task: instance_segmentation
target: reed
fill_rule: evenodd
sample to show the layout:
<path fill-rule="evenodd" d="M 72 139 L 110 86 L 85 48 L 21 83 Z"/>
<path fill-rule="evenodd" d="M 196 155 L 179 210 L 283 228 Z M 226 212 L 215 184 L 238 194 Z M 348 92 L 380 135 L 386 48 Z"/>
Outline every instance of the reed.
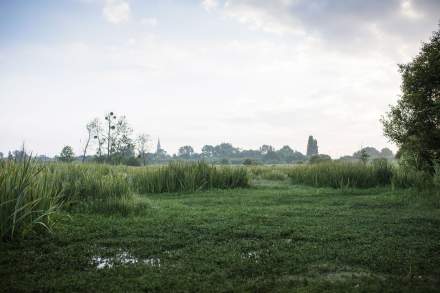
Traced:
<path fill-rule="evenodd" d="M 393 174 L 393 167 L 385 160 L 379 160 L 367 165 L 360 163 L 327 162 L 318 164 L 304 165 L 300 165 L 290 169 L 287 173 L 293 184 L 302 184 L 317 187 L 350 188 L 365 188 L 390 185 Z"/>
<path fill-rule="evenodd" d="M 249 186 L 249 180 L 247 172 L 244 168 L 219 167 L 211 166 L 204 162 L 191 163 L 177 162 L 172 162 L 167 165 L 155 168 L 146 168 L 132 169 L 128 174 L 130 181 L 130 185 L 134 191 L 142 194 L 151 193 L 176 192 L 190 192 L 205 189 L 217 188 L 221 189 L 225 189 Z"/>
<path fill-rule="evenodd" d="M 43 230 L 51 232 L 57 220 L 56 214 L 59 212 L 62 202 L 62 191 L 57 185 L 54 176 L 48 171 L 47 167 L 38 164 L 30 156 L 20 161 L 0 161 L 0 238 L 4 240 L 9 240 L 22 237 L 32 232 Z"/>

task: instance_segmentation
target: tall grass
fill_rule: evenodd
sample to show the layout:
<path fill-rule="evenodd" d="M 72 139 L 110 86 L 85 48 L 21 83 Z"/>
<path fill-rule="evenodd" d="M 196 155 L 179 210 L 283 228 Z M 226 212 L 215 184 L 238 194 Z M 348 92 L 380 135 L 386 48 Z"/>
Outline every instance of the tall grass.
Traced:
<path fill-rule="evenodd" d="M 104 198 L 116 198 L 123 197 L 130 193 L 130 189 L 125 168 L 106 165 L 90 164 L 85 165 L 67 164 L 55 164 L 50 166 L 50 169 L 55 179 L 56 183 L 63 191 L 65 197 L 71 201 L 76 201 L 77 200 L 84 201 L 89 199 Z"/>
<path fill-rule="evenodd" d="M 253 179 L 260 179 L 278 181 L 282 181 L 287 179 L 289 170 L 291 170 L 292 166 L 292 165 L 259 165 L 255 166 L 248 166 L 246 167 Z"/>
<path fill-rule="evenodd" d="M 159 167 L 154 169 L 148 168 L 133 169 L 127 174 L 130 179 L 130 184 L 134 191 L 142 194 L 149 193 L 176 192 L 190 192 L 205 189 L 216 188 L 225 189 L 249 186 L 249 180 L 247 172 L 244 168 L 216 167 L 203 162 L 194 163 L 172 162 L 166 166 Z"/>
<path fill-rule="evenodd" d="M 46 167 L 39 165 L 29 157 L 19 161 L 0 161 L 0 239 L 12 239 L 24 236 L 31 232 L 43 229 L 50 232 L 56 222 L 55 214 L 59 211 L 61 204 L 61 189 L 56 186 L 53 175 L 48 171 Z"/>
<path fill-rule="evenodd" d="M 363 188 L 390 185 L 393 174 L 393 167 L 385 160 L 379 160 L 367 165 L 360 163 L 328 162 L 310 165 L 301 165 L 291 168 L 288 174 L 289 177 L 294 184 L 303 184 L 318 187 L 349 188 Z"/>
<path fill-rule="evenodd" d="M 202 189 L 219 188 L 224 189 L 242 187 L 247 187 L 249 183 L 247 172 L 244 168 L 220 167 L 211 166 L 203 162 L 192 163 L 184 162 L 172 162 L 167 165 L 156 167 L 141 167 L 131 168 L 115 166 L 88 164 L 82 165 L 54 164 L 50 168 L 60 188 L 62 188 L 66 197 L 72 200 L 82 200 L 101 198 L 121 198 L 133 192 L 142 194 L 151 193 L 178 192 L 196 191 Z"/>
<path fill-rule="evenodd" d="M 159 167 L 129 168 L 125 167 L 91 164 L 62 164 L 62 163 L 42 165 L 29 158 L 21 162 L 9 161 L 0 161 L 0 238 L 13 238 L 41 228 L 51 231 L 55 221 L 53 216 L 60 208 L 61 199 L 68 203 L 69 207 L 85 208 L 94 212 L 125 215 L 142 210 L 145 206 L 136 194 L 172 192 L 190 192 L 204 189 L 217 188 L 224 189 L 250 186 L 247 172 L 244 168 L 216 167 L 202 162 L 194 163 L 173 162 L 168 165 Z"/>

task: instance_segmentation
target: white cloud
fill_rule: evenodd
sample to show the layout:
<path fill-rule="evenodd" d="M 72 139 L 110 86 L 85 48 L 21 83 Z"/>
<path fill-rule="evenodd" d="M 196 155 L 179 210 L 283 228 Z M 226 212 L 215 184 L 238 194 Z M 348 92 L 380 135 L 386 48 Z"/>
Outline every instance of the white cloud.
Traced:
<path fill-rule="evenodd" d="M 201 4 L 202 4 L 203 8 L 208 11 L 210 11 L 217 8 L 219 5 L 218 1 L 216 0 L 203 0 Z"/>
<path fill-rule="evenodd" d="M 239 1 L 227 1 L 224 6 L 224 12 L 226 16 L 238 20 L 239 22 L 249 26 L 253 30 L 257 30 L 282 35 L 288 33 L 301 33 L 302 31 L 299 26 L 295 25 L 295 21 L 291 19 L 287 21 L 284 16 L 274 12 L 264 6 L 253 5 L 243 1 L 243 3 Z M 279 4 L 282 9 L 286 9 L 288 4 L 281 1 Z M 277 5 L 274 5 L 275 8 Z"/>
<path fill-rule="evenodd" d="M 438 22 L 438 12 L 440 8 L 440 0 L 391 0 L 387 1 L 377 0 L 366 1 L 360 0 L 344 1 L 322 0 L 227 0 L 221 10 L 223 14 L 244 24 L 253 30 L 268 32 L 290 37 L 293 33 L 321 39 L 338 50 L 348 50 L 361 52 L 371 50 L 371 44 L 381 50 L 388 46 L 387 50 L 392 54 L 396 51 L 396 47 L 403 46 L 408 43 L 417 43 L 422 39 L 426 39 Z"/>
<path fill-rule="evenodd" d="M 419 19 L 424 16 L 419 12 L 415 10 L 411 1 L 410 0 L 406 0 L 401 3 L 401 13 L 406 17 L 412 19 Z"/>
<path fill-rule="evenodd" d="M 103 9 L 103 14 L 106 20 L 110 22 L 110 23 L 117 24 L 127 22 L 130 18 L 131 11 L 130 6 L 128 2 L 124 0 L 106 0 L 105 5 Z"/>
<path fill-rule="evenodd" d="M 142 18 L 140 22 L 141 22 L 142 25 L 145 25 L 155 27 L 158 25 L 158 20 L 156 18 L 152 17 L 145 17 L 147 18 Z"/>

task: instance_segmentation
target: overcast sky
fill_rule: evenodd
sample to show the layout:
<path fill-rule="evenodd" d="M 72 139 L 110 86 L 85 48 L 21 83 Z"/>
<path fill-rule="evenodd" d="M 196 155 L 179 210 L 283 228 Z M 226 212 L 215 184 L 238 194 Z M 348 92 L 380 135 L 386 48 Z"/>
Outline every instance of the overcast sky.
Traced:
<path fill-rule="evenodd" d="M 263 144 L 270 144 L 278 148 L 286 144 L 304 153 L 308 136 L 313 135 L 317 138 L 320 150 L 335 157 L 352 153 L 362 146 L 393 147 L 383 136 L 379 118 L 397 99 L 400 92 L 400 77 L 396 64 L 410 61 L 437 26 L 440 18 L 440 0 L 434 0 L 203 0 L 34 0 L 0 0 L 0 152 L 19 148 L 23 141 L 33 153 L 55 155 L 65 145 L 72 145 L 78 154 L 86 136 L 85 123 L 110 111 L 125 115 L 137 133 L 149 133 L 154 140 L 160 137 L 163 147 L 172 154 L 182 145 L 192 145 L 197 151 L 205 144 L 228 142 L 240 148 L 257 148 Z"/>

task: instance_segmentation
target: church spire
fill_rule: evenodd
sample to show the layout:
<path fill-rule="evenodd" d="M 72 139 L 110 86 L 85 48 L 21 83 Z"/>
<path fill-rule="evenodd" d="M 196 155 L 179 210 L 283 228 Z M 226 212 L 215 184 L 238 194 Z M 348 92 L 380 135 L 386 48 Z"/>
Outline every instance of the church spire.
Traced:
<path fill-rule="evenodd" d="M 157 146 L 156 153 L 161 153 L 162 150 L 160 142 L 160 138 L 158 138 Z"/>

